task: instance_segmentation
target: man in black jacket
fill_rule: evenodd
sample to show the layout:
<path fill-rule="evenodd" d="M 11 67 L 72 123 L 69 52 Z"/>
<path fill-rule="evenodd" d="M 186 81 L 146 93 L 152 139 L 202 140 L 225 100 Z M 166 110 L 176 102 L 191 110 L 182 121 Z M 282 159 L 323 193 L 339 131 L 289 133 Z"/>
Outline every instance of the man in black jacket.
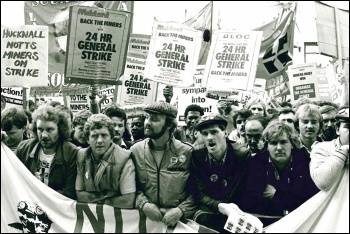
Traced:
<path fill-rule="evenodd" d="M 208 227 L 221 232 L 227 232 L 223 228 L 233 203 L 240 207 L 245 184 L 243 180 L 247 172 L 246 167 L 247 163 L 250 158 L 249 150 L 243 146 L 232 142 L 227 139 L 228 134 L 226 130 L 227 122 L 223 116 L 218 114 L 209 114 L 202 117 L 196 126 L 196 130 L 199 130 L 205 140 L 205 146 L 195 149 L 192 154 L 191 179 L 194 197 L 199 206 L 199 210 L 194 217 L 195 221 Z"/>

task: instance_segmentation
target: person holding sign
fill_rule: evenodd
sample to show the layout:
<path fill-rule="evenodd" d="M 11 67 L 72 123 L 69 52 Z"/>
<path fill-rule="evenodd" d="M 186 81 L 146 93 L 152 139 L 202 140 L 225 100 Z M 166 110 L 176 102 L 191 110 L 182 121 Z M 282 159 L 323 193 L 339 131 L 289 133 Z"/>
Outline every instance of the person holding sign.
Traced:
<path fill-rule="evenodd" d="M 247 164 L 251 157 L 249 150 L 242 145 L 233 142 L 227 139 L 228 134 L 226 130 L 227 121 L 221 114 L 212 113 L 202 116 L 196 128 L 201 134 L 206 144 L 193 150 L 191 168 L 191 179 L 190 181 L 193 195 L 199 206 L 199 211 L 195 214 L 194 219 L 198 223 L 221 232 L 225 232 L 223 228 L 227 219 L 232 202 L 239 207 L 242 203 L 244 188 L 244 179 L 247 173 Z"/>
<path fill-rule="evenodd" d="M 168 226 L 172 226 L 176 224 L 183 215 L 186 218 L 191 218 L 195 210 L 194 202 L 191 195 L 187 192 L 187 180 L 189 176 L 192 148 L 190 144 L 183 143 L 172 136 L 177 126 L 176 118 L 177 114 L 177 109 L 169 103 L 158 101 L 143 108 L 146 113 L 145 126 L 145 133 L 146 139 L 136 142 L 131 148 L 137 176 L 136 178 L 137 188 L 136 207 L 143 211 L 150 220 L 157 221 L 161 221 Z"/>
<path fill-rule="evenodd" d="M 90 116 L 84 126 L 84 133 L 90 146 L 88 148 L 79 150 L 77 158 L 77 174 L 75 187 L 77 195 L 77 200 L 81 202 L 98 203 L 106 204 L 118 208 L 134 208 L 136 186 L 135 183 L 135 168 L 130 156 L 130 151 L 124 149 L 113 143 L 113 137 L 115 133 L 113 122 L 106 116 L 102 114 L 95 114 Z"/>

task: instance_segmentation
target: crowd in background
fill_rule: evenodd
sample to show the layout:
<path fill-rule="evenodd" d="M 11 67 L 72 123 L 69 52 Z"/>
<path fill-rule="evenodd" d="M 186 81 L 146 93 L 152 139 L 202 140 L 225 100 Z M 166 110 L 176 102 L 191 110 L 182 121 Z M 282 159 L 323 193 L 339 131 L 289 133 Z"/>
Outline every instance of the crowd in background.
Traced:
<path fill-rule="evenodd" d="M 29 103 L 28 111 L 12 107 L 6 108 L 1 97 L 1 139 L 39 180 L 63 195 L 81 202 L 100 203 L 126 209 L 139 208 L 152 220 L 161 221 L 170 226 L 174 225 L 181 217 L 193 219 L 199 223 L 222 232 L 229 210 L 233 207 L 260 217 L 265 226 L 277 220 L 265 216 L 281 218 L 298 207 L 321 190 L 328 190 L 341 176 L 340 172 L 349 166 L 349 106 L 340 106 L 331 102 L 312 102 L 306 98 L 301 98 L 296 103 L 282 102 L 279 109 L 270 108 L 263 100 L 258 98 L 251 100 L 244 109 L 238 100 L 219 100 L 217 106 L 219 113 L 205 113 L 199 105 L 194 104 L 188 105 L 184 113 L 186 126 L 177 126 L 177 108 L 170 104 L 169 91 L 165 89 L 166 102 L 153 102 L 144 108 L 145 115 L 134 116 L 128 125 L 126 112 L 119 105 L 111 104 L 101 111 L 100 106 L 92 97 L 90 110 L 79 111 L 74 117 L 70 109 L 55 100 L 46 104 L 44 99 Z"/>

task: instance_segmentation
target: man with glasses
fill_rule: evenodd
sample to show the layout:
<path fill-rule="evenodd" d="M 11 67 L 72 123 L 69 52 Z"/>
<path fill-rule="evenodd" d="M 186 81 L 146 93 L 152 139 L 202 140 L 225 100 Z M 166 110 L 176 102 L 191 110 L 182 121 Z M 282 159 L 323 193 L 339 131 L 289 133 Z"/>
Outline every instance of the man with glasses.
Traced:
<path fill-rule="evenodd" d="M 322 132 L 320 135 L 323 141 L 330 141 L 337 138 L 336 129 L 336 121 L 335 116 L 337 112 L 337 109 L 334 107 L 330 105 L 321 106 L 319 110 L 321 114 L 323 119 L 323 125 Z"/>
<path fill-rule="evenodd" d="M 199 206 L 199 210 L 194 217 L 195 221 L 217 231 L 224 232 L 223 228 L 230 210 L 233 205 L 240 206 L 244 189 L 244 179 L 247 172 L 246 167 L 247 163 L 250 158 L 250 152 L 243 146 L 228 140 L 226 131 L 227 121 L 221 114 L 211 113 L 202 117 L 196 126 L 196 130 L 200 132 L 205 142 L 205 146 L 195 148 L 192 155 L 191 174 L 191 186 L 193 195 Z"/>
<path fill-rule="evenodd" d="M 185 110 L 185 118 L 186 126 L 182 126 L 177 128 L 174 134 L 175 138 L 184 142 L 189 142 L 187 143 L 193 144 L 196 140 L 195 136 L 194 135 L 194 126 L 197 119 L 204 115 L 204 112 L 201 106 L 194 104 L 190 104 Z"/>
<path fill-rule="evenodd" d="M 295 131 L 296 131 L 294 124 L 295 120 L 295 111 L 291 108 L 283 108 L 279 111 L 279 115 L 278 118 L 279 122 L 282 122 L 290 127 Z"/>

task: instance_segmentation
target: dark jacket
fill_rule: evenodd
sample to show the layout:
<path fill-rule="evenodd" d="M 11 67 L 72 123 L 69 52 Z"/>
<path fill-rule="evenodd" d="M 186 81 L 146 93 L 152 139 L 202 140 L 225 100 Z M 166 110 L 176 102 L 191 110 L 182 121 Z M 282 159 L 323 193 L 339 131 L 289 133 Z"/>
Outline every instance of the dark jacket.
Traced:
<path fill-rule="evenodd" d="M 76 158 L 78 150 L 76 146 L 66 141 L 65 142 L 59 143 L 54 158 L 51 171 L 50 170 L 49 182 L 48 186 L 63 195 L 72 199 L 76 199 L 75 184 L 76 177 L 77 173 Z M 41 146 L 37 139 L 30 139 L 20 143 L 17 148 L 16 155 L 34 176 L 39 160 L 39 151 L 41 148 Z"/>
<path fill-rule="evenodd" d="M 292 159 L 289 165 L 279 174 L 275 174 L 275 167 L 269 160 L 269 152 L 267 151 L 260 153 L 253 157 L 249 164 L 249 171 L 247 179 L 247 185 L 242 209 L 247 212 L 249 212 L 273 216 L 282 216 L 284 210 L 291 212 L 319 191 L 311 178 L 309 168 L 309 154 L 303 149 L 293 149 L 291 153 L 292 155 Z M 263 193 L 265 190 L 267 184 L 271 185 L 277 190 L 273 198 L 269 200 L 263 198 Z"/>
<path fill-rule="evenodd" d="M 247 171 L 247 163 L 250 158 L 250 153 L 245 147 L 241 145 L 228 140 L 227 143 L 227 155 L 224 164 L 220 166 L 210 161 L 208 151 L 206 147 L 196 148 L 193 152 L 192 156 L 191 173 L 192 192 L 196 201 L 201 208 L 200 209 L 213 212 L 218 212 L 218 203 L 234 203 L 240 206 L 241 200 L 245 185 L 244 181 Z"/>

